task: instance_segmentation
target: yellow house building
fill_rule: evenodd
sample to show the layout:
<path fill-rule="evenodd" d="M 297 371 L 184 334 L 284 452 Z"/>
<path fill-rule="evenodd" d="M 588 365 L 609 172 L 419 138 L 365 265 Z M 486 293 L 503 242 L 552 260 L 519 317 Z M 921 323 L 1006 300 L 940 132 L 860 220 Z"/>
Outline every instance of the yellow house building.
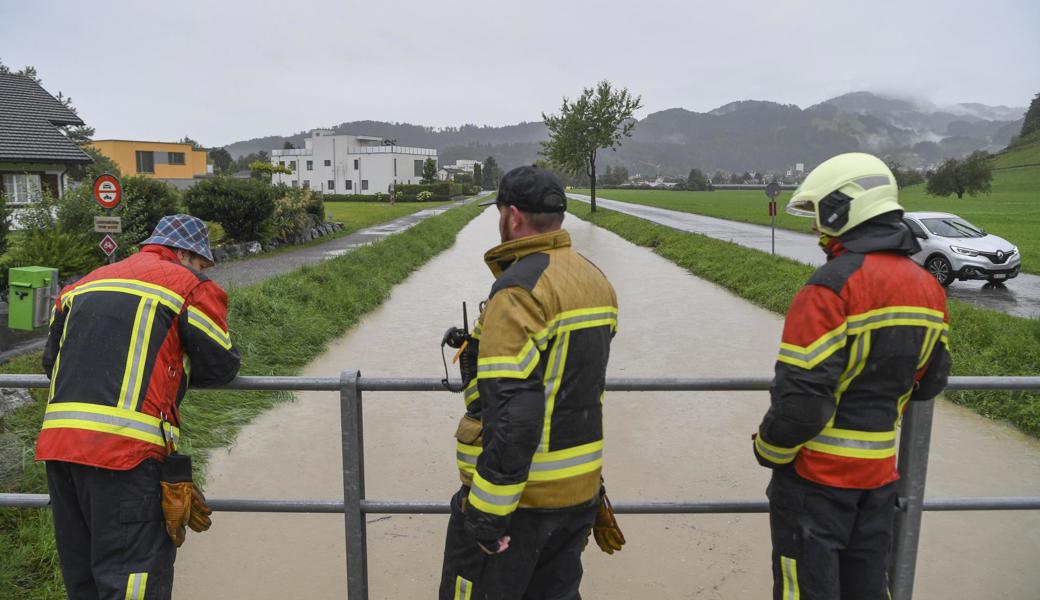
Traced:
<path fill-rule="evenodd" d="M 206 151 L 193 150 L 191 144 L 125 140 L 93 140 L 91 145 L 116 163 L 124 175 L 139 175 L 163 180 L 178 179 L 189 180 L 197 176 L 208 174 Z"/>

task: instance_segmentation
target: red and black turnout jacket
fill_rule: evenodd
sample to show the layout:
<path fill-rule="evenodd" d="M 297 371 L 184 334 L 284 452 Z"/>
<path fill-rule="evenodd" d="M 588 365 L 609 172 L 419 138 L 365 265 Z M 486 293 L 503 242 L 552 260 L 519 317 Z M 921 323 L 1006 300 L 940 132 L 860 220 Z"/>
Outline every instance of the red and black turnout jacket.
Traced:
<path fill-rule="evenodd" d="M 51 381 L 48 405 L 37 444 L 36 459 L 64 461 L 116 470 L 129 470 L 148 458 L 163 460 L 166 454 L 164 440 L 172 436 L 175 443 L 180 434 L 179 405 L 189 384 L 207 386 L 224 384 L 234 378 L 241 362 L 227 330 L 227 293 L 202 274 L 181 264 L 171 248 L 150 244 L 125 260 L 99 268 L 62 290 L 54 306 L 48 339 L 42 364 Z"/>
<path fill-rule="evenodd" d="M 857 227 L 828 246 L 829 261 L 817 270 L 794 299 L 787 314 L 771 392 L 771 406 L 761 424 L 754 445 L 756 457 L 763 466 L 793 468 L 801 477 L 825 485 L 842 488 L 874 489 L 897 479 L 896 440 L 898 423 L 907 401 L 932 399 L 945 387 L 951 363 L 948 347 L 949 318 L 944 291 L 934 278 L 907 256 L 918 244 L 894 212 Z"/>

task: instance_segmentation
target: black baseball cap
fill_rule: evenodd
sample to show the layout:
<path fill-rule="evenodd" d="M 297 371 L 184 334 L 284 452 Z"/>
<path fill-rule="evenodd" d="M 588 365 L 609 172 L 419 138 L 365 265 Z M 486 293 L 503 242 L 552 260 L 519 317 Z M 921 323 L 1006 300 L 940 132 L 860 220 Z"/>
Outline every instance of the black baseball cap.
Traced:
<path fill-rule="evenodd" d="M 502 177 L 496 198 L 479 204 L 483 206 L 498 204 L 512 205 L 525 212 L 536 213 L 561 213 L 566 211 L 566 195 L 562 183 L 552 172 L 537 166 L 523 166 L 511 170 Z"/>

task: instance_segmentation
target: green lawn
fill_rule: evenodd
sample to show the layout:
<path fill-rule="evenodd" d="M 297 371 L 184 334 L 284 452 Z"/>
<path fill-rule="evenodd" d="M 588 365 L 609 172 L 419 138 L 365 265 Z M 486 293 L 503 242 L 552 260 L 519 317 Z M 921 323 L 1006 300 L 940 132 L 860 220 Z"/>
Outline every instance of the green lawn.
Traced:
<path fill-rule="evenodd" d="M 386 202 L 325 202 L 325 208 L 328 221 L 343 222 L 345 234 L 411 214 L 424 209 L 432 208 L 441 204 L 426 202 L 398 202 L 392 205 Z"/>
<path fill-rule="evenodd" d="M 1022 271 L 1040 274 L 1040 166 L 1004 167 L 1009 164 L 1040 163 L 1040 143 L 994 158 L 995 167 L 991 194 L 979 197 L 941 198 L 926 196 L 923 184 L 902 189 L 899 198 L 906 209 L 912 211 L 941 211 L 954 213 L 1017 245 L 1022 253 Z M 731 191 L 697 192 L 659 190 L 633 190 L 607 189 L 598 191 L 598 197 L 757 224 L 769 225 L 768 200 L 763 191 Z M 785 214 L 783 209 L 792 192 L 783 192 L 777 199 L 779 206 L 776 227 L 807 232 L 811 224 L 808 220 Z M 574 190 L 586 194 L 589 190 Z"/>

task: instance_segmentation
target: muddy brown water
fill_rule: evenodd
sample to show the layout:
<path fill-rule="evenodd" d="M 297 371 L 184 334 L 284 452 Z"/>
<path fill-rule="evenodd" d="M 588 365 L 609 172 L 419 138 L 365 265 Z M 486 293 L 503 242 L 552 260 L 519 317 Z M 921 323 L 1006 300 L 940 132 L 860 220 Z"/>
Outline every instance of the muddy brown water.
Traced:
<path fill-rule="evenodd" d="M 621 317 L 609 367 L 610 376 L 761 376 L 770 374 L 782 323 L 781 318 L 694 277 L 651 252 L 571 217 L 566 222 L 577 247 L 605 271 L 618 290 Z M 769 401 L 765 392 L 716 392 L 712 393 L 608 393 L 605 400 L 606 438 L 605 473 L 608 489 L 615 500 L 762 499 L 769 474 L 753 458 L 749 439 Z M 620 516 L 628 545 L 612 557 L 591 549 L 585 556 L 584 597 L 589 599 L 676 598 L 740 599 L 770 597 L 768 520 L 765 515 Z M 217 513 L 210 532 L 190 535 L 178 558 L 175 597 L 185 599 L 345 598 L 344 525 L 341 516 Z M 306 369 L 305 375 L 331 376 L 348 367 L 372 376 L 440 376 L 443 371 L 437 345 L 445 328 L 461 322 L 461 300 L 475 304 L 486 295 L 492 280 L 480 256 L 498 241 L 494 210 L 477 218 L 461 232 L 456 244 L 396 288 L 388 301 L 335 343 Z M 295 401 L 274 408 L 243 430 L 233 446 L 212 456 L 206 491 L 213 497 L 342 498 L 338 395 L 330 393 L 300 393 Z M 1035 600 L 1040 594 L 1040 513 L 1034 512 L 926 513 L 916 591 L 920 599 L 987 598 Z M 373 498 L 446 501 L 458 486 L 452 435 L 462 407 L 462 397 L 445 393 L 365 393 L 366 495 Z M 944 401 L 938 404 L 928 490 L 932 496 L 1035 495 L 1040 491 L 1040 443 Z M 446 515 L 368 515 L 370 594 L 372 599 L 420 599 L 436 597 Z"/>

